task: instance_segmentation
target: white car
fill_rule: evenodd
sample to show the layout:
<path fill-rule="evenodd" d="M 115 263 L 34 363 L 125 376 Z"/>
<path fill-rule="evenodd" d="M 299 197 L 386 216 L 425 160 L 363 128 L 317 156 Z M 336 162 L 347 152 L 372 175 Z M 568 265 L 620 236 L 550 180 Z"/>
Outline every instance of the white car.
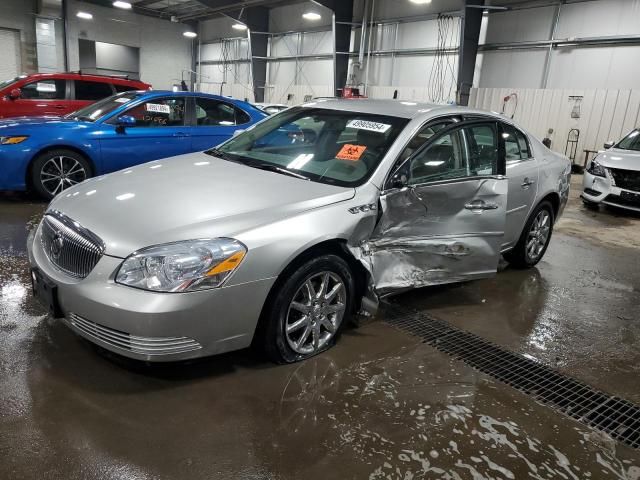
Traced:
<path fill-rule="evenodd" d="M 289 106 L 284 104 L 270 103 L 256 103 L 253 105 L 261 110 L 270 115 L 276 114 L 285 109 L 289 108 Z"/>
<path fill-rule="evenodd" d="M 586 206 L 593 207 L 603 204 L 640 212 L 640 129 L 635 129 L 615 145 L 613 142 L 605 144 L 605 150 L 600 152 L 588 163 L 584 173 L 582 199 Z"/>

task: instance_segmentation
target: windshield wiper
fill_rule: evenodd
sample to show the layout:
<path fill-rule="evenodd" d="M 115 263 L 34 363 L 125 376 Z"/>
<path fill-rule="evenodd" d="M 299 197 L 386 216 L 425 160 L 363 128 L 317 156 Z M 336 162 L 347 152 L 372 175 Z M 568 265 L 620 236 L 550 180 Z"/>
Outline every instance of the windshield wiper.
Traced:
<path fill-rule="evenodd" d="M 310 180 L 310 178 L 300 174 L 291 171 L 285 168 L 276 166 L 276 165 L 265 163 L 246 163 L 246 165 L 251 167 L 273 172 L 288 175 L 297 178 L 305 180 Z"/>
<path fill-rule="evenodd" d="M 209 155 L 218 157 L 225 160 L 234 162 L 239 163 L 243 163 L 232 157 L 228 154 L 216 148 L 212 148 L 210 149 L 205 151 L 204 153 Z"/>

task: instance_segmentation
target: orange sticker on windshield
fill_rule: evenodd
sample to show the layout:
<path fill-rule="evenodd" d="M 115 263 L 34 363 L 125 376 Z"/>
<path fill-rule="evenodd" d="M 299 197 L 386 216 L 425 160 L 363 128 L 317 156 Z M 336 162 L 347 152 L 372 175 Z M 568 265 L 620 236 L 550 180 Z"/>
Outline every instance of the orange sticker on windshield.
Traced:
<path fill-rule="evenodd" d="M 358 161 L 366 150 L 366 146 L 359 145 L 345 144 L 341 149 L 336 156 L 337 159 L 353 161 Z"/>

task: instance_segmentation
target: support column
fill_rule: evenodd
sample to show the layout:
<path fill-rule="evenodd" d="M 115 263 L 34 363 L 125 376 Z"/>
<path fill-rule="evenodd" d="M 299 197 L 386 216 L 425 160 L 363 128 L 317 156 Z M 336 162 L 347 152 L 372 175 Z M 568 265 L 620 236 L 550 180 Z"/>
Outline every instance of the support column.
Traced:
<path fill-rule="evenodd" d="M 464 106 L 468 105 L 471 90 L 473 83 L 478 47 L 483 11 L 481 7 L 485 5 L 485 0 L 465 0 L 465 10 L 462 19 L 459 54 L 458 78 L 457 83 L 457 98 L 458 104 Z"/>
<path fill-rule="evenodd" d="M 353 0 L 318 0 L 314 2 L 332 10 L 334 15 L 333 29 L 334 33 L 334 42 L 335 52 L 349 52 L 353 17 Z M 347 82 L 348 74 L 349 56 L 344 54 L 336 54 L 334 57 L 334 81 L 335 95 L 338 95 L 338 89 L 342 89 Z"/>
<path fill-rule="evenodd" d="M 264 101 L 265 97 L 265 90 L 267 83 L 266 70 L 267 72 L 267 63 L 266 59 L 268 52 L 268 35 L 264 34 L 269 31 L 269 9 L 265 7 L 252 7 L 245 10 L 246 19 L 241 20 L 249 27 L 249 38 L 251 57 L 251 68 L 255 101 L 259 103 Z"/>

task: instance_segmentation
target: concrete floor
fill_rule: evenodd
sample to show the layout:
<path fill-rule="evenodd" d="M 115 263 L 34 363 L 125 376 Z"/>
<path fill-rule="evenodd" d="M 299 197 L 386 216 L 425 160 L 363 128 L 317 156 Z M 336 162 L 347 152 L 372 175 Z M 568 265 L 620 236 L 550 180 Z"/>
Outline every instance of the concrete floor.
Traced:
<path fill-rule="evenodd" d="M 245 479 L 388 479 L 436 478 L 451 479 L 640 479 L 640 452 L 629 448 L 554 411 L 390 327 L 380 318 L 356 329 L 348 329 L 335 349 L 302 364 L 275 367 L 246 350 L 189 364 L 148 366 L 98 354 L 90 345 L 47 316 L 31 298 L 25 248 L 27 227 L 37 221 L 44 207 L 21 196 L 0 196 L 0 479 L 62 478 L 103 479 L 241 478 Z M 575 190 L 564 218 L 559 222 L 547 255 L 536 269 L 525 271 L 503 270 L 495 279 L 411 292 L 390 300 L 403 308 L 422 310 L 511 349 L 532 356 L 606 392 L 640 403 L 640 327 L 637 312 L 640 301 L 640 217 L 618 212 L 584 210 Z"/>

